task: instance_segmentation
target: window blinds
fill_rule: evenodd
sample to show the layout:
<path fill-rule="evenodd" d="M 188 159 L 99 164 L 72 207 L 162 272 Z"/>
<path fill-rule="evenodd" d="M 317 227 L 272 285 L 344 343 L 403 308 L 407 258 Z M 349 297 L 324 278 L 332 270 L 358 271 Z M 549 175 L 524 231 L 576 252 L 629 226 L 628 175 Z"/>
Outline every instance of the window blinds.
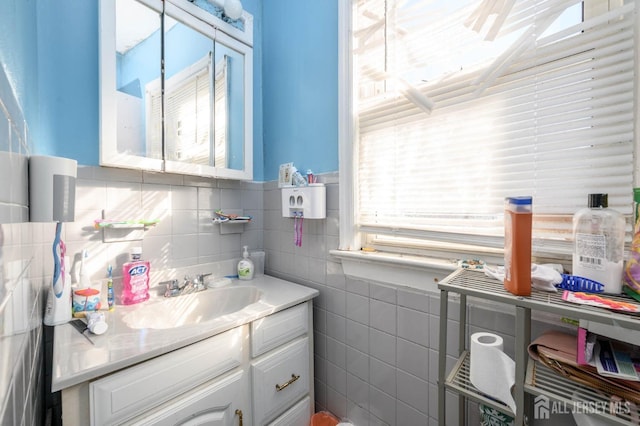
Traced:
<path fill-rule="evenodd" d="M 354 0 L 354 85 L 356 117 L 357 196 L 359 229 L 365 233 L 410 237 L 502 247 L 503 200 L 505 196 L 533 195 L 534 223 L 534 248 L 566 253 L 573 213 L 586 206 L 588 193 L 609 193 L 609 206 L 629 216 L 632 209 L 635 103 L 634 1 L 601 15 L 582 20 L 582 3 L 574 0 L 520 1 L 446 1 Z"/>
<path fill-rule="evenodd" d="M 211 127 L 211 93 L 212 67 L 210 55 L 204 59 L 205 66 L 196 68 L 196 72 L 186 76 L 178 74 L 179 78 L 168 80 L 166 85 L 165 106 L 165 130 L 167 149 L 167 157 L 172 160 L 187 161 L 191 163 L 208 165 L 211 147 L 210 141 Z"/>

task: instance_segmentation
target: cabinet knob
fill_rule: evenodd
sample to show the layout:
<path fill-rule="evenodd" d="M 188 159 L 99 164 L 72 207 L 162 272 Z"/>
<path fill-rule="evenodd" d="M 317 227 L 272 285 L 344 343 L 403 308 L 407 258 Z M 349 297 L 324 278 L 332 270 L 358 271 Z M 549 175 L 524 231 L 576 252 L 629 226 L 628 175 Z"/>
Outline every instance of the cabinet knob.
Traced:
<path fill-rule="evenodd" d="M 275 385 L 276 389 L 278 392 L 282 390 L 300 378 L 300 375 L 292 374 L 291 377 L 292 378 L 283 384 L 282 385 L 278 384 Z"/>
<path fill-rule="evenodd" d="M 243 414 L 241 410 L 240 409 L 236 409 L 235 412 L 239 419 L 239 426 L 243 426 Z"/>

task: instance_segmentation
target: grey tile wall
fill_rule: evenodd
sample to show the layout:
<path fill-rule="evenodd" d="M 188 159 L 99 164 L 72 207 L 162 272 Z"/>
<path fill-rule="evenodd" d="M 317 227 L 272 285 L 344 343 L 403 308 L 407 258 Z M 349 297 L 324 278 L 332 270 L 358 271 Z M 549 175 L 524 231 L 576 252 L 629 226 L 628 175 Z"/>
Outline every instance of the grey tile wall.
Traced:
<path fill-rule="evenodd" d="M 108 218 L 159 218 L 160 224 L 146 231 L 142 243 L 144 257 L 152 261 L 152 280 L 161 281 L 161 270 L 194 266 L 204 263 L 239 258 L 242 245 L 266 251 L 265 272 L 319 289 L 321 294 L 314 301 L 314 348 L 316 409 L 330 411 L 359 425 L 437 425 L 437 401 L 439 298 L 435 288 L 425 291 L 348 278 L 343 273 L 341 263 L 328 253 L 338 247 L 338 178 L 334 174 L 320 176 L 327 185 L 327 218 L 323 220 L 305 220 L 302 247 L 295 247 L 293 220 L 282 217 L 279 191 L 275 183 L 243 183 L 91 167 L 79 170 L 75 222 L 63 225 L 63 237 L 68 252 L 76 261 L 82 248 L 90 251 L 89 269 L 94 279 L 101 278 L 109 262 L 117 267 L 127 259 L 129 249 L 141 241 L 102 243 L 102 232 L 94 230 L 93 221 L 105 213 Z M 2 336 L 0 340 L 0 421 L 4 424 L 41 425 L 42 389 L 42 316 L 44 296 L 52 271 L 51 246 L 54 224 L 0 224 L 0 312 Z M 507 353 L 513 355 L 513 312 L 495 312 L 478 303 L 468 307 L 469 332 L 484 330 L 499 332 L 505 339 Z M 255 218 L 240 233 L 224 234 L 211 222 L 212 212 L 216 209 L 241 209 Z M 453 365 L 457 351 L 457 304 L 449 308 L 448 369 Z M 459 415 L 456 395 L 447 394 L 447 423 L 456 424 Z M 477 423 L 477 406 L 468 404 L 468 424 Z M 547 323 L 535 323 L 534 334 L 547 327 Z"/>
<path fill-rule="evenodd" d="M 41 425 L 43 400 L 43 337 L 42 316 L 44 299 L 42 261 L 46 246 L 43 240 L 45 228 L 42 224 L 20 223 L 0 224 L 0 424 L 33 425 Z"/>
<path fill-rule="evenodd" d="M 377 282 L 351 279 L 344 275 L 340 262 L 330 255 L 329 250 L 338 248 L 338 176 L 333 174 L 319 176 L 327 185 L 327 220 L 305 220 L 302 248 L 293 245 L 293 219 L 282 217 L 279 190 L 274 182 L 265 183 L 264 192 L 264 243 L 266 251 L 266 273 L 319 289 L 320 294 L 314 301 L 314 324 L 315 402 L 317 411 L 326 410 L 359 426 L 375 426 L 380 425 L 403 426 L 436 425 L 438 413 L 437 395 L 439 328 L 439 295 L 435 285 L 425 290 L 399 287 Z M 514 331 L 514 312 L 507 310 L 503 312 L 479 303 L 470 303 L 468 307 L 469 333 L 482 330 L 499 333 L 505 339 L 505 352 L 513 357 Z M 459 303 L 454 302 L 449 305 L 447 348 L 447 370 L 451 369 L 457 359 L 459 325 L 458 321 Z M 446 404 L 447 424 L 458 424 L 458 398 L 452 393 L 448 393 Z M 468 424 L 479 424 L 477 404 L 469 403 L 466 408 Z M 443 279 L 447 273 L 425 274 L 425 283 L 434 283 L 434 278 Z M 532 334 L 536 335 L 550 325 L 539 321 L 534 323 Z"/>
<path fill-rule="evenodd" d="M 78 167 L 75 222 L 63 224 L 62 238 L 72 262 L 70 272 L 73 276 L 77 273 L 81 250 L 87 249 L 90 255 L 87 265 L 93 280 L 104 278 L 108 264 L 114 265 L 114 285 L 117 291 L 121 276 L 120 267 L 128 259 L 130 247 L 142 245 L 144 257 L 152 264 L 152 286 L 163 279 L 162 271 L 189 267 L 241 257 L 241 246 L 247 245 L 250 251 L 263 248 L 263 185 L 259 183 L 245 183 L 93 167 Z M 43 399 L 45 388 L 43 377 L 43 334 L 42 319 L 46 294 L 53 269 L 51 246 L 55 232 L 55 224 L 22 223 L 8 224 L 0 220 L 0 424 L 41 425 L 43 420 Z M 102 218 L 103 211 L 107 219 L 161 219 L 160 223 L 144 232 L 143 240 L 103 243 L 103 233 L 93 227 L 94 220 Z M 218 226 L 212 223 L 213 211 L 219 208 L 241 210 L 255 219 L 243 226 L 240 233 L 222 234 Z M 0 204 L 0 211 L 7 210 Z"/>

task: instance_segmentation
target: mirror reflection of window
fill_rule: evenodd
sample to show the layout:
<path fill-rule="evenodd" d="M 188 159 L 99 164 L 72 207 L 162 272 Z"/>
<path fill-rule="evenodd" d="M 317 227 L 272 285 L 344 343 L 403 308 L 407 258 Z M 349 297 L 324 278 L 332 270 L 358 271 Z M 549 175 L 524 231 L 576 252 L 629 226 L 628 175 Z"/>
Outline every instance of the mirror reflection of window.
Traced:
<path fill-rule="evenodd" d="M 225 55 L 222 60 L 217 62 L 215 70 L 214 111 L 215 116 L 214 131 L 215 142 L 214 145 L 214 165 L 217 167 L 228 167 L 227 160 L 227 147 L 228 141 L 227 137 L 228 121 L 228 98 L 227 94 L 228 88 L 227 70 L 228 66 L 228 57 Z"/>
<path fill-rule="evenodd" d="M 224 104 L 226 111 L 226 117 L 224 130 L 216 124 L 216 135 L 223 131 L 226 142 L 225 158 L 224 163 L 217 160 L 214 166 L 237 170 L 244 169 L 244 163 L 245 115 L 245 97 L 244 74 L 245 59 L 242 53 L 220 42 L 216 42 L 216 66 L 220 67 L 224 63 L 226 84 L 226 100 Z M 218 111 L 216 105 L 216 116 Z M 220 120 L 220 125 L 224 124 Z"/>
<path fill-rule="evenodd" d="M 214 42 L 210 38 L 186 25 L 179 23 L 165 31 L 165 97 L 164 101 L 165 115 L 165 159 L 206 165 L 210 164 L 212 142 L 213 84 L 213 69 L 212 60 L 214 53 Z"/>

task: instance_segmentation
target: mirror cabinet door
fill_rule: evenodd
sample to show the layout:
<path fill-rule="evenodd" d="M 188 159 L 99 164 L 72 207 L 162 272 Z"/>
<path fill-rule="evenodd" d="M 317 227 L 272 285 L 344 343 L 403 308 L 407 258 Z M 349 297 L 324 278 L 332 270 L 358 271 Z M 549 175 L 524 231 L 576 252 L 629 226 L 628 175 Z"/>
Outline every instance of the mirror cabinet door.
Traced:
<path fill-rule="evenodd" d="M 244 126 L 245 122 L 244 113 L 244 55 L 237 51 L 217 41 L 216 46 L 216 78 L 215 109 L 216 116 L 215 127 L 215 159 L 214 163 L 216 167 L 241 171 L 244 167 Z"/>
<path fill-rule="evenodd" d="M 214 63 L 215 54 L 212 36 L 201 32 L 165 14 L 164 42 L 165 70 L 164 124 L 165 138 L 165 158 L 168 164 L 175 162 L 197 167 L 202 170 L 212 166 L 213 140 L 215 70 Z M 174 168 L 180 169 L 180 165 L 173 164 Z"/>
<path fill-rule="evenodd" d="M 169 1 L 153 0 L 101 0 L 101 164 L 195 175 L 241 179 L 252 179 L 252 83 L 252 49 L 216 29 L 213 24 L 197 19 L 184 9 Z M 109 19 L 113 20 L 114 41 L 109 35 Z"/>
<path fill-rule="evenodd" d="M 253 70 L 252 49 L 248 46 L 219 31 L 216 35 L 215 52 L 215 64 L 216 86 L 214 107 L 215 115 L 214 130 L 215 134 L 214 153 L 214 164 L 218 176 L 227 178 L 252 179 L 253 125 L 253 103 L 252 74 Z"/>
<path fill-rule="evenodd" d="M 154 1 L 120 0 L 102 0 L 100 9 L 102 30 L 100 36 L 101 84 L 101 126 L 100 161 L 102 165 L 121 166 L 154 170 L 162 170 L 162 152 L 161 125 L 149 121 L 149 117 L 160 112 L 161 96 L 151 100 L 147 95 L 148 90 L 160 81 L 161 73 L 161 32 L 162 2 L 158 0 Z"/>

